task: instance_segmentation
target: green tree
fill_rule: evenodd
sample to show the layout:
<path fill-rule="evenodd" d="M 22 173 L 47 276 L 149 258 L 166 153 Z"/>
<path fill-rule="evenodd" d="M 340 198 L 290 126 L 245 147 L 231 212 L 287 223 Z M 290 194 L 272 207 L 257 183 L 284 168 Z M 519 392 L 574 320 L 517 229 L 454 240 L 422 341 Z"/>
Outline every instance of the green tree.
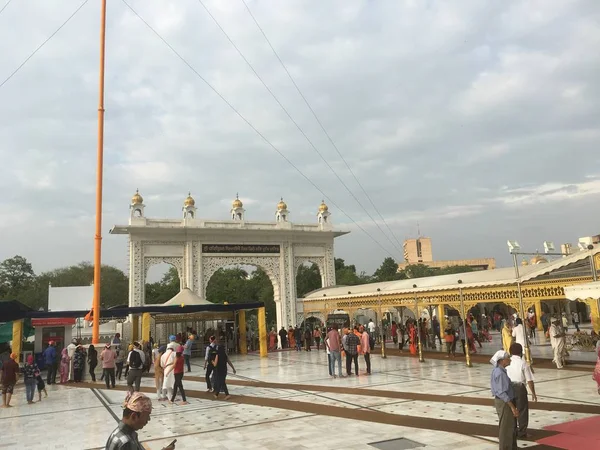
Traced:
<path fill-rule="evenodd" d="M 429 277 L 440 273 L 424 264 L 411 264 L 407 265 L 403 271 L 407 278 L 416 278 Z"/>
<path fill-rule="evenodd" d="M 37 280 L 37 292 L 43 294 L 45 299 L 44 304 L 47 308 L 48 288 L 49 283 L 54 287 L 67 287 L 92 285 L 94 278 L 94 267 L 92 263 L 88 262 L 82 262 L 78 264 L 61 268 L 40 274 Z M 122 270 L 110 265 L 102 265 L 101 270 L 101 306 L 104 308 L 120 305 L 128 305 L 129 280 Z M 90 308 L 92 307 L 90 298 Z"/>
<path fill-rule="evenodd" d="M 0 298 L 7 298 L 11 297 L 15 299 L 24 291 L 30 288 L 35 279 L 35 274 L 31 264 L 22 256 L 17 255 L 3 261 L 0 265 Z"/>
<path fill-rule="evenodd" d="M 440 269 L 439 274 L 455 274 L 472 272 L 476 270 L 476 269 L 470 266 L 462 266 L 458 265 L 460 266 L 450 266 Z"/>
<path fill-rule="evenodd" d="M 176 267 L 171 266 L 160 281 L 153 283 L 147 283 L 145 287 L 145 303 L 150 304 L 161 304 L 166 302 L 172 298 L 180 292 L 180 280 Z"/>
<path fill-rule="evenodd" d="M 373 279 L 378 282 L 391 281 L 397 280 L 403 278 L 403 274 L 398 272 L 398 265 L 392 257 L 386 257 L 379 268 L 375 271 L 373 275 Z"/>
<path fill-rule="evenodd" d="M 344 260 L 340 258 L 335 258 L 334 263 L 336 274 L 336 284 L 340 286 L 349 286 L 353 285 L 364 284 L 372 282 L 371 278 L 363 272 L 359 274 L 356 273 L 356 265 L 346 265 Z"/>
<path fill-rule="evenodd" d="M 309 265 L 300 265 L 296 278 L 296 293 L 297 297 L 304 297 L 309 292 L 313 291 L 322 287 L 322 281 L 320 272 L 318 266 L 313 263 Z"/>

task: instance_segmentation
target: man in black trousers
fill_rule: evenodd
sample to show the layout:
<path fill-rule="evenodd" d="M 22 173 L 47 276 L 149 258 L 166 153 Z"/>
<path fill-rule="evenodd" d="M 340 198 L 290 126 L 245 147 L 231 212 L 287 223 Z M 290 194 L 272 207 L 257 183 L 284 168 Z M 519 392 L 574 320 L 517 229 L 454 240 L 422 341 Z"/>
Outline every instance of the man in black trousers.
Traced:
<path fill-rule="evenodd" d="M 209 344 L 206 348 L 204 368 L 206 372 L 205 376 L 207 387 L 207 392 L 213 392 L 213 387 L 211 381 L 211 376 L 214 370 L 214 366 L 210 362 L 215 359 L 216 353 L 216 338 L 213 334 L 209 339 Z"/>

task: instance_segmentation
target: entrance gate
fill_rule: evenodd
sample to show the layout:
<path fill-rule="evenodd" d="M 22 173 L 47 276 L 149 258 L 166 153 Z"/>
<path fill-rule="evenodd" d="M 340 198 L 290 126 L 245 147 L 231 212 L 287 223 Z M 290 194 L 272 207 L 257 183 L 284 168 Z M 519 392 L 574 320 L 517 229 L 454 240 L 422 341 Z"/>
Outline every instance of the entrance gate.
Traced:
<path fill-rule="evenodd" d="M 184 200 L 182 219 L 153 219 L 145 217 L 143 199 L 137 192 L 131 200 L 129 224 L 113 226 L 111 234 L 129 235 L 129 306 L 144 306 L 146 279 L 149 267 L 155 264 L 168 263 L 177 269 L 182 288 L 187 287 L 204 299 L 209 279 L 220 268 L 232 265 L 254 265 L 263 269 L 273 284 L 277 316 L 277 329 L 296 325 L 302 321 L 302 314 L 298 314 L 296 303 L 296 273 L 301 264 L 308 262 L 316 263 L 321 274 L 323 287 L 335 286 L 334 239 L 349 232 L 333 230 L 327 205 L 320 203 L 315 224 L 295 224 L 290 222 L 287 206 L 283 200 L 277 204 L 274 222 L 246 222 L 242 203 L 237 197 L 233 202 L 229 220 L 223 221 L 198 219 L 194 198 L 190 196 Z"/>

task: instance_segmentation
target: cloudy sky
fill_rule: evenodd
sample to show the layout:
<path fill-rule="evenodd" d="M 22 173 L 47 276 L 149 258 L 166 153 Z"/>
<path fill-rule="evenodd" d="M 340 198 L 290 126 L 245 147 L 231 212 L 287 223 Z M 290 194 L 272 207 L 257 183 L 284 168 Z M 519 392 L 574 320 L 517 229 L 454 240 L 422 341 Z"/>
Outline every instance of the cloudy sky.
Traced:
<path fill-rule="evenodd" d="M 197 71 L 197 75 L 121 1 L 109 1 L 107 36 L 104 235 L 104 262 L 127 268 L 126 240 L 107 233 L 113 224 L 127 222 L 129 200 L 137 187 L 145 198 L 147 216 L 178 217 L 188 189 L 195 196 L 201 217 L 225 220 L 236 191 L 245 204 L 248 220 L 271 220 L 279 197 L 286 199 L 294 222 L 312 222 L 321 199 L 325 194 L 337 225 L 353 232 L 337 241 L 336 254 L 370 273 L 389 253 L 400 261 L 401 253 L 389 242 L 415 236 L 419 222 L 422 234 L 432 237 L 435 259 L 496 257 L 500 265 L 510 264 L 505 240 L 518 239 L 524 249 L 535 251 L 544 240 L 576 243 L 578 237 L 600 233 L 600 83 L 600 10 L 596 0 L 481 1 L 247 0 L 247 4 L 339 150 L 395 235 L 384 235 L 369 216 L 380 218 L 302 99 L 241 0 L 127 0 L 128 4 Z M 20 253 L 32 261 L 37 272 L 93 259 L 99 2 L 91 0 L 0 89 L 0 260 Z M 82 4 L 75 0 L 11 1 L 0 15 L 0 84 Z M 313 144 L 306 140 L 204 9 L 208 9 Z M 269 145 L 196 75 L 202 76 L 316 186 L 318 190 Z M 352 196 L 332 171 L 346 183 Z"/>

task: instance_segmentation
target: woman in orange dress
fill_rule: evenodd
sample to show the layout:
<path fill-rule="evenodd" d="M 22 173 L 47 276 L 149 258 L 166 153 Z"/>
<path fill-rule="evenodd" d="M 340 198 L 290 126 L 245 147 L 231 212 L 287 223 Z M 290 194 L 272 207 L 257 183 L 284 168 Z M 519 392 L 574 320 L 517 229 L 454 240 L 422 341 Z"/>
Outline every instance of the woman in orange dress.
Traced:
<path fill-rule="evenodd" d="M 272 328 L 269 334 L 269 351 L 273 351 L 276 349 L 277 345 L 277 335 L 274 328 Z"/>
<path fill-rule="evenodd" d="M 296 342 L 294 334 L 294 330 L 291 326 L 290 328 L 289 326 L 288 335 L 289 348 L 294 349 L 296 346 Z"/>
<path fill-rule="evenodd" d="M 417 331 L 415 326 L 412 322 L 409 326 L 409 331 L 410 345 L 409 349 L 411 354 L 416 356 L 417 352 Z"/>

